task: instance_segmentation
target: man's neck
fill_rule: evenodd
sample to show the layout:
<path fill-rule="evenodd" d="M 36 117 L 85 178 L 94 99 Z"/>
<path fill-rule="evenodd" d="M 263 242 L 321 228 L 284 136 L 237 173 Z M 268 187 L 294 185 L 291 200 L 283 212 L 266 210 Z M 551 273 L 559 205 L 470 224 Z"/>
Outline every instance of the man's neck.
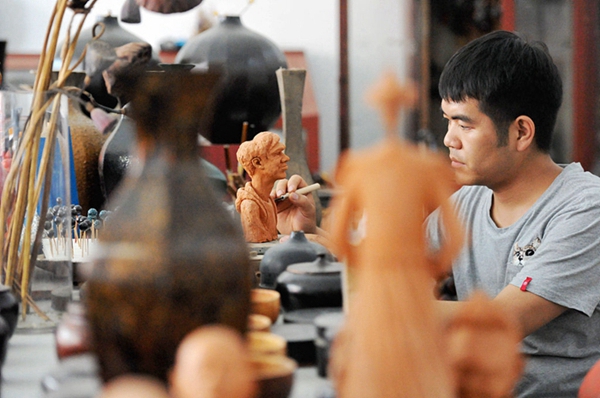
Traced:
<path fill-rule="evenodd" d="M 524 163 L 525 167 L 520 167 L 518 172 L 514 176 L 510 182 L 497 188 L 493 189 L 493 203 L 490 212 L 492 218 L 498 227 L 508 227 L 520 219 L 535 203 L 550 186 L 555 179 L 561 172 L 561 167 L 554 163 L 548 155 L 540 155 L 530 162 Z"/>

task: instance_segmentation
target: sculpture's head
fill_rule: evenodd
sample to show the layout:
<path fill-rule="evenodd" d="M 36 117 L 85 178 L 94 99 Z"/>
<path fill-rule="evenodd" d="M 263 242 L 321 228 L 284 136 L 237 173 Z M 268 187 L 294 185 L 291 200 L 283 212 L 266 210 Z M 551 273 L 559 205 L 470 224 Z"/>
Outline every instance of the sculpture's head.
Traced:
<path fill-rule="evenodd" d="M 257 173 L 262 173 L 266 177 L 271 177 L 275 180 L 284 178 L 286 177 L 287 163 L 290 159 L 284 152 L 285 146 L 280 140 L 279 136 L 272 132 L 267 131 L 257 134 L 251 141 L 247 141 L 241 144 L 236 155 L 238 161 L 252 179 Z"/>

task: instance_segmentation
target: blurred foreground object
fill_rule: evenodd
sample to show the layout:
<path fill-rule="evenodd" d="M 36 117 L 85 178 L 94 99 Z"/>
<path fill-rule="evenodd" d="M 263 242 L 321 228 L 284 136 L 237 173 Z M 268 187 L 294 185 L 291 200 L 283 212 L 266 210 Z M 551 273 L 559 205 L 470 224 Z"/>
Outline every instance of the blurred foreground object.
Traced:
<path fill-rule="evenodd" d="M 578 394 L 578 398 L 600 398 L 600 360 L 589 370 L 584 379 L 582 383 Z"/>
<path fill-rule="evenodd" d="M 519 324 L 497 303 L 490 300 L 484 292 L 475 292 L 451 320 L 446 333 L 450 365 L 455 375 L 459 398 L 508 398 L 513 396 L 513 391 L 522 374 L 524 363 L 524 358 L 520 351 L 521 335 Z"/>
<path fill-rule="evenodd" d="M 176 360 L 170 379 L 170 392 L 173 398 L 253 398 L 256 390 L 255 377 L 250 358 L 241 334 L 229 328 L 218 325 L 213 325 L 199 328 L 187 335 L 181 343 L 177 351 Z"/>
<path fill-rule="evenodd" d="M 165 387 L 161 382 L 154 378 L 145 375 L 127 374 L 119 377 L 104 386 L 98 398 L 169 398 L 170 396 Z"/>
<path fill-rule="evenodd" d="M 347 263 L 348 275 L 345 306 L 347 310 L 346 323 L 333 342 L 330 371 L 339 398 L 392 397 L 451 398 L 455 397 L 451 370 L 445 358 L 441 323 L 434 310 L 433 281 L 446 273 L 462 244 L 462 230 L 448 200 L 452 191 L 450 170 L 441 158 L 402 141 L 395 132 L 400 107 L 413 105 L 415 96 L 412 86 L 400 86 L 393 75 L 387 74 L 378 84 L 371 97 L 382 111 L 387 134 L 383 141 L 371 148 L 357 152 L 346 152 L 341 158 L 336 171 L 335 181 L 341 192 L 332 201 L 332 236 L 336 254 Z M 428 254 L 423 229 L 425 217 L 440 206 L 448 238 L 434 255 Z M 360 220 L 360 228 L 355 228 L 355 220 Z"/>
<path fill-rule="evenodd" d="M 109 208 L 115 208 L 111 222 L 102 234 L 92 276 L 88 279 L 87 305 L 93 349 L 99 360 L 102 378 L 106 381 L 127 373 L 140 373 L 153 376 L 166 383 L 179 343 L 189 333 L 202 325 L 219 323 L 245 334 L 250 306 L 251 273 L 248 251 L 240 226 L 234 222 L 215 194 L 200 164 L 197 147 L 197 136 L 212 114 L 211 106 L 218 75 L 174 72 L 144 73 L 128 85 L 132 91 L 131 111 L 137 127 L 137 145 L 140 164 L 128 170 L 124 180 L 111 199 Z"/>

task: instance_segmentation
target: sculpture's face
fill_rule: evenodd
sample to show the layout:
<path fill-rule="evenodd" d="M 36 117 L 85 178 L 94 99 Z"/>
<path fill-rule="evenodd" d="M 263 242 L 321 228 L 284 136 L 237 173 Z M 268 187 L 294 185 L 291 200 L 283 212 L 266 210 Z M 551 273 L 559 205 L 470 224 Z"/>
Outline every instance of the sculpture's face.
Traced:
<path fill-rule="evenodd" d="M 285 144 L 279 143 L 273 147 L 265 160 L 265 174 L 271 175 L 276 179 L 281 179 L 286 178 L 286 172 L 288 168 L 287 163 L 290 159 L 284 152 L 285 148 Z"/>

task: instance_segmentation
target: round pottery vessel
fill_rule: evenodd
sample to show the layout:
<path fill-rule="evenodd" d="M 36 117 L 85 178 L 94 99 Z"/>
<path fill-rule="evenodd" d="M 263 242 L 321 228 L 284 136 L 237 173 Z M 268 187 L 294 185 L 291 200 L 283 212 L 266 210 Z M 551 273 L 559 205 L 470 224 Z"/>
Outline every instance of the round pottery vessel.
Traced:
<path fill-rule="evenodd" d="M 256 371 L 256 381 L 259 388 L 255 398 L 285 398 L 289 396 L 293 385 L 294 378 L 294 374 L 298 366 L 296 362 L 290 358 L 282 356 L 252 356 L 251 361 L 253 366 Z"/>
<path fill-rule="evenodd" d="M 306 237 L 303 231 L 293 231 L 288 240 L 273 247 L 266 251 L 260 263 L 259 269 L 260 273 L 260 281 L 259 288 L 276 289 L 277 277 L 286 270 L 287 266 L 297 263 L 312 261 L 317 258 L 317 253 L 321 251 L 328 252 L 325 247 L 317 243 L 309 241 Z"/>
<path fill-rule="evenodd" d="M 331 262 L 327 260 L 325 252 L 320 252 L 316 260 L 310 262 L 294 264 L 290 265 L 277 279 L 277 290 L 281 295 L 281 306 L 287 311 L 291 311 L 308 308 L 333 307 L 342 307 L 342 288 L 341 273 L 343 265 L 337 262 Z"/>
<path fill-rule="evenodd" d="M 266 332 L 251 331 L 247 333 L 247 338 L 248 350 L 252 356 L 257 355 L 261 356 L 265 355 L 286 356 L 287 346 L 286 340 L 282 337 L 273 333 Z"/>
<path fill-rule="evenodd" d="M 175 63 L 186 63 L 199 65 L 197 69 L 202 67 L 210 72 L 217 71 L 221 72 L 222 78 L 215 107 L 214 118 L 208 129 L 206 138 L 217 144 L 240 143 L 243 123 L 248 122 L 247 140 L 251 140 L 257 133 L 267 130 L 275 123 L 281 112 L 281 108 L 276 73 L 277 69 L 288 67 L 285 55 L 271 40 L 244 26 L 239 16 L 226 16 L 215 26 L 189 39 L 177 54 Z"/>
<path fill-rule="evenodd" d="M 271 328 L 272 323 L 269 317 L 259 314 L 249 314 L 248 319 L 248 331 L 269 332 Z"/>
<path fill-rule="evenodd" d="M 280 293 L 274 290 L 258 288 L 251 289 L 251 313 L 263 315 L 267 316 L 273 324 L 277 321 L 280 311 Z"/>

